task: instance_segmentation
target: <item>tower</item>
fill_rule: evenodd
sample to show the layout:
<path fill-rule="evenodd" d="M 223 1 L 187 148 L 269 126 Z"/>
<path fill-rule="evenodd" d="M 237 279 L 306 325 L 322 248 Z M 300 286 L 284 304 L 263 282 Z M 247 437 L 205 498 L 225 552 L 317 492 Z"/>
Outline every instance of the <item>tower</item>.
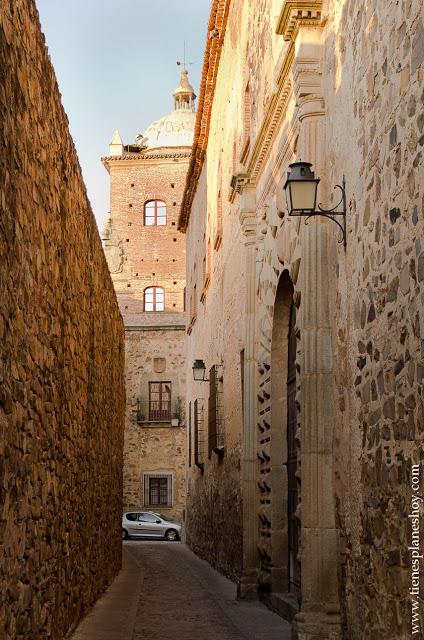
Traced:
<path fill-rule="evenodd" d="M 179 83 L 173 94 L 174 108 L 171 113 L 155 121 L 131 144 L 124 144 L 116 130 L 110 144 L 110 155 L 101 159 L 110 176 L 110 216 L 104 227 L 102 236 L 105 252 L 125 326 L 126 344 L 126 391 L 127 395 L 124 458 L 124 508 L 158 511 L 172 518 L 183 520 L 185 503 L 185 471 L 186 437 L 184 408 L 185 382 L 184 340 L 185 336 L 185 237 L 176 230 L 193 137 L 195 118 L 194 102 L 196 97 L 188 79 L 187 70 L 183 69 Z"/>

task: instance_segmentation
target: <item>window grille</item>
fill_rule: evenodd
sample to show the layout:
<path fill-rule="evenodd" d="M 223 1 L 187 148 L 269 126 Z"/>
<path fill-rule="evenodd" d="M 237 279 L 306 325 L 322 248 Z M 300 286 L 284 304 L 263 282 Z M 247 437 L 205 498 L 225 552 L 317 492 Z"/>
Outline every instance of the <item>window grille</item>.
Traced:
<path fill-rule="evenodd" d="M 221 244 L 223 231 L 222 226 L 222 196 L 220 190 L 217 197 L 217 211 L 216 226 L 216 230 L 214 244 L 214 250 L 218 250 Z"/>
<path fill-rule="evenodd" d="M 250 147 L 251 125 L 251 98 L 249 84 L 247 84 L 244 94 L 243 107 L 243 135 L 241 155 L 240 159 L 242 164 L 246 163 L 248 156 Z"/>
<path fill-rule="evenodd" d="M 172 506 L 172 474 L 144 474 L 144 507 L 167 507 Z"/>
<path fill-rule="evenodd" d="M 213 451 L 219 454 L 223 454 L 224 440 L 224 436 L 222 416 L 222 379 L 221 375 L 222 365 L 215 365 L 210 369 L 209 376 L 209 388 L 208 411 L 208 456 L 210 458 Z"/>
<path fill-rule="evenodd" d="M 194 464 L 201 469 L 203 469 L 204 463 L 203 457 L 204 445 L 204 414 L 203 399 L 196 399 L 194 403 Z"/>
<path fill-rule="evenodd" d="M 190 468 L 192 465 L 192 404 L 193 403 L 189 402 L 188 411 L 189 416 L 188 425 L 189 429 L 188 430 L 188 464 Z"/>

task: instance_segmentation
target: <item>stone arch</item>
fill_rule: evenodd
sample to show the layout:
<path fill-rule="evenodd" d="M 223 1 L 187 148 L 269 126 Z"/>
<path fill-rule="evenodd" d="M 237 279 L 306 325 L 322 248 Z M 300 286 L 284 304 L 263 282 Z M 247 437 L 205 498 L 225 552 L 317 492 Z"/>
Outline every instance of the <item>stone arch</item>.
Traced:
<path fill-rule="evenodd" d="M 287 467 L 288 457 L 287 432 L 288 428 L 288 397 L 287 390 L 289 350 L 289 333 L 291 313 L 294 308 L 294 287 L 288 271 L 284 270 L 281 274 L 279 279 L 274 302 L 271 348 L 271 518 L 272 525 L 271 532 L 272 561 L 271 578 L 271 587 L 274 592 L 285 593 L 289 592 L 289 537 L 288 514 L 288 491 L 289 487 Z"/>

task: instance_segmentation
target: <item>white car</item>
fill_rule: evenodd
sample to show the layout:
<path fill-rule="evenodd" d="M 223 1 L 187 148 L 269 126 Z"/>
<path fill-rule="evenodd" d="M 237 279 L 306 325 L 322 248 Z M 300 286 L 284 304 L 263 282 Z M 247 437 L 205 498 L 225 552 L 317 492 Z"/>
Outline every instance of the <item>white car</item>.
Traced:
<path fill-rule="evenodd" d="M 123 513 L 122 524 L 122 539 L 137 538 L 158 538 L 165 539 L 169 541 L 178 541 L 181 537 L 182 524 L 167 520 L 163 515 L 154 512 L 146 511 L 132 511 Z"/>

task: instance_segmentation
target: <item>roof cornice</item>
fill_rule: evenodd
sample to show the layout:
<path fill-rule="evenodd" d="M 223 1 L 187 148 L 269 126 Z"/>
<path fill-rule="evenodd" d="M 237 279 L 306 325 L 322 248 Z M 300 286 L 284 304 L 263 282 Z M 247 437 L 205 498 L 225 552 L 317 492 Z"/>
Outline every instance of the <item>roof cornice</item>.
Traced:
<path fill-rule="evenodd" d="M 189 220 L 192 203 L 197 187 L 198 181 L 203 165 L 206 153 L 210 126 L 211 115 L 220 59 L 225 36 L 226 28 L 231 0 L 212 0 L 212 4 L 208 26 L 204 56 L 202 74 L 191 157 L 187 175 L 185 189 L 178 224 L 178 229 L 185 232 Z"/>
<path fill-rule="evenodd" d="M 128 154 L 107 156 L 100 158 L 103 165 L 108 169 L 110 164 L 119 164 L 121 163 L 126 165 L 136 163 L 136 164 L 150 160 L 165 159 L 169 159 L 190 158 L 191 154 L 191 147 L 187 147 L 185 151 L 180 149 L 173 151 L 167 151 L 152 153 Z"/>
<path fill-rule="evenodd" d="M 282 8 L 277 24 L 276 33 L 283 36 L 285 41 L 294 41 L 300 26 L 316 26 L 321 22 L 322 0 L 286 0 Z"/>

